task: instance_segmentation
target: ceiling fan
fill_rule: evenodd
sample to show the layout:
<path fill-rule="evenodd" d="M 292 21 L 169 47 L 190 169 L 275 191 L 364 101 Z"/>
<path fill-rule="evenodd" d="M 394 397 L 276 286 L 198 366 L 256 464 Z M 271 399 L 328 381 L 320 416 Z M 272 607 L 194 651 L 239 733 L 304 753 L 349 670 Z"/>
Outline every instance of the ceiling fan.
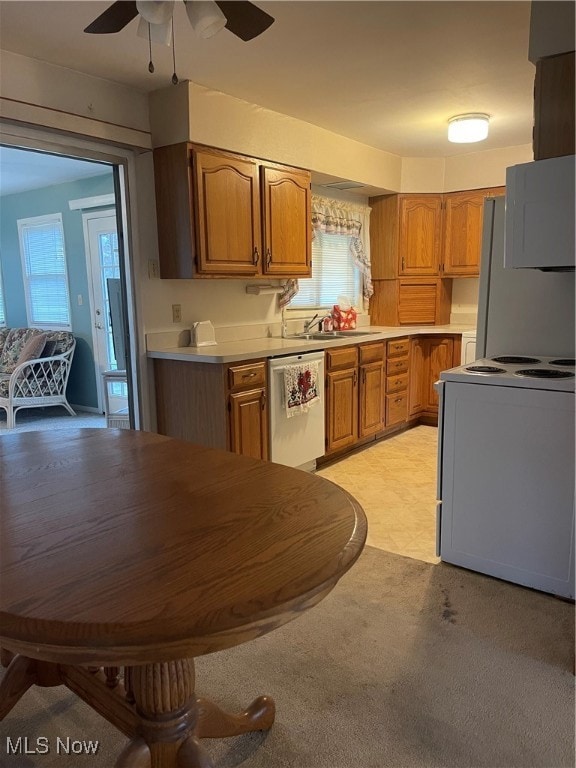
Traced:
<path fill-rule="evenodd" d="M 245 42 L 259 36 L 274 22 L 274 18 L 250 2 L 242 0 L 184 0 L 189 21 L 195 32 L 205 38 L 211 37 L 224 27 Z M 171 38 L 170 29 L 174 7 L 174 0 L 117 0 L 89 25 L 83 32 L 94 34 L 106 34 L 118 32 L 135 18 L 140 15 L 139 36 L 152 38 L 153 42 L 160 42 L 169 45 Z"/>

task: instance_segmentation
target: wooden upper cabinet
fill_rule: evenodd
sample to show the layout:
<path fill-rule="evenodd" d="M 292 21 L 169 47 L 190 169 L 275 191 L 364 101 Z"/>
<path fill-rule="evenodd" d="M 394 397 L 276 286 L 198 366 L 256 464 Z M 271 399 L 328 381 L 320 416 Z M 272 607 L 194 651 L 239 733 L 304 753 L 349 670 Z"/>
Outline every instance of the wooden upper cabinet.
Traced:
<path fill-rule="evenodd" d="M 374 280 L 383 279 L 392 279 L 408 276 L 438 276 L 442 241 L 442 194 L 395 194 L 371 198 L 369 202 L 372 209 L 370 228 L 370 236 L 372 259 L 372 276 Z"/>
<path fill-rule="evenodd" d="M 400 195 L 398 256 L 399 260 L 398 271 L 400 276 L 411 276 L 438 275 L 439 271 L 442 230 L 442 195 Z"/>
<path fill-rule="evenodd" d="M 224 277 L 252 278 L 271 275 L 284 278 L 311 276 L 311 214 L 310 171 L 292 168 L 208 147 L 185 143 L 154 149 L 154 159 L 160 274 L 162 278 Z"/>
<path fill-rule="evenodd" d="M 501 188 L 496 188 L 450 193 L 445 195 L 444 230 L 443 264 L 442 273 L 444 277 L 464 277 L 469 276 L 478 277 L 480 270 L 484 202 L 487 197 L 504 194 L 505 189 Z"/>
<path fill-rule="evenodd" d="M 221 154 L 198 151 L 193 156 L 193 171 L 195 175 L 198 255 L 197 267 L 199 274 L 253 275 L 257 273 L 262 252 L 258 165 L 255 161 L 249 159 L 243 160 Z"/>
<path fill-rule="evenodd" d="M 311 276 L 311 207 L 310 172 L 290 169 L 283 169 L 263 165 L 261 169 L 262 181 L 264 249 L 263 272 L 268 275 L 281 276 Z"/>

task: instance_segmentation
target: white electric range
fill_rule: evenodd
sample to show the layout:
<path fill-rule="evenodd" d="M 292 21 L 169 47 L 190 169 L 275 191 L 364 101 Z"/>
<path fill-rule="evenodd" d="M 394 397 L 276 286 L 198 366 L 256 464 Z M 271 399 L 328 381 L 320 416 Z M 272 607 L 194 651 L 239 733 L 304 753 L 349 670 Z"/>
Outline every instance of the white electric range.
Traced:
<path fill-rule="evenodd" d="M 465 382 L 479 384 L 493 384 L 498 386 L 528 388 L 555 391 L 574 392 L 576 379 L 575 372 L 576 359 L 547 356 L 499 355 L 481 359 L 446 371 L 441 374 L 441 380 Z"/>
<path fill-rule="evenodd" d="M 544 356 L 497 355 L 443 372 L 437 386 L 440 395 L 438 489 L 438 553 L 443 561 L 564 597 L 574 598 L 574 491 L 575 485 L 574 426 L 575 359 Z"/>

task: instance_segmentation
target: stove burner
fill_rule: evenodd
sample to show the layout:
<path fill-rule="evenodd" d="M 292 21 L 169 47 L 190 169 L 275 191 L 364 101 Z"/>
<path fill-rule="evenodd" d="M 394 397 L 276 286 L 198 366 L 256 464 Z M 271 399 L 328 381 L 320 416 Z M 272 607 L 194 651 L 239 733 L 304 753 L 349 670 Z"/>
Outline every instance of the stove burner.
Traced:
<path fill-rule="evenodd" d="M 541 360 L 532 357 L 518 356 L 499 356 L 499 357 L 490 358 L 495 362 L 503 364 L 537 364 L 541 362 Z"/>
<path fill-rule="evenodd" d="M 520 376 L 546 379 L 574 378 L 574 372 L 551 369 L 523 369 L 515 372 L 515 375 Z"/>
<path fill-rule="evenodd" d="M 475 365 L 466 367 L 467 371 L 475 373 L 496 374 L 505 373 L 505 369 L 494 366 L 482 365 Z"/>
<path fill-rule="evenodd" d="M 576 359 L 564 358 L 560 358 L 562 359 L 557 359 L 550 361 L 549 365 L 555 365 L 569 367 L 574 367 L 576 363 Z"/>

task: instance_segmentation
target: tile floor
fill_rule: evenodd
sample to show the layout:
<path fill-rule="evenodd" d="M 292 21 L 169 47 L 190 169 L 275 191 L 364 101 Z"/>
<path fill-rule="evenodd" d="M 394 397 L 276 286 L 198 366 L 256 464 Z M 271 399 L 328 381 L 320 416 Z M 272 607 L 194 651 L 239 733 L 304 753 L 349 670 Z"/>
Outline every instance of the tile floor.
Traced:
<path fill-rule="evenodd" d="M 360 502 L 368 518 L 368 544 L 398 554 L 433 563 L 440 562 L 435 555 L 436 537 L 436 510 L 437 428 L 420 425 L 401 434 L 379 442 L 353 455 L 318 470 L 317 474 L 334 482 L 347 490 Z"/>

